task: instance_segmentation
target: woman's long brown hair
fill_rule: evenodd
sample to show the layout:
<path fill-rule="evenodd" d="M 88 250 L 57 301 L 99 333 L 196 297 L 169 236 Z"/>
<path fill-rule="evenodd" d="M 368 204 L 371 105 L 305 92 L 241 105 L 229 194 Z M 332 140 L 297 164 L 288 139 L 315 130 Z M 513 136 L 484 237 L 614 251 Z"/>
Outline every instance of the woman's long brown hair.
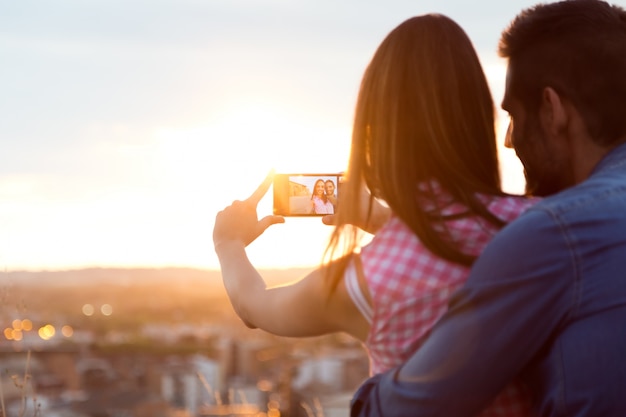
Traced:
<path fill-rule="evenodd" d="M 478 216 L 499 227 L 504 223 L 491 213 L 477 195 L 502 195 L 495 134 L 493 100 L 479 59 L 469 38 L 460 26 L 446 16 L 430 14 L 412 18 L 399 25 L 385 38 L 375 53 L 363 76 L 355 110 L 350 158 L 335 228 L 325 255 L 327 260 L 353 252 L 358 245 L 358 230 L 348 222 L 360 211 L 361 189 L 366 185 L 373 197 L 385 201 L 396 216 L 406 223 L 428 249 L 441 258 L 464 265 L 471 265 L 476 257 L 465 252 L 449 237 L 444 221 L 451 219 L 441 213 L 442 205 L 432 185 L 437 184 L 455 201 L 468 209 L 461 216 Z M 335 288 L 346 262 L 331 271 L 331 291 Z"/>

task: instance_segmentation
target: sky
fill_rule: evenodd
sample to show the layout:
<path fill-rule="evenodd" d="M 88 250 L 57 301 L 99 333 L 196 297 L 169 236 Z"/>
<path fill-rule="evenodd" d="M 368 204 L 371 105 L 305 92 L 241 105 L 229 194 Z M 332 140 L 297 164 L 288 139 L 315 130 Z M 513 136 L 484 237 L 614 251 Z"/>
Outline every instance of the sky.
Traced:
<path fill-rule="evenodd" d="M 501 100 L 506 64 L 495 54 L 499 33 L 519 10 L 536 2 L 523 0 L 470 2 L 463 0 L 105 0 L 0 1 L 0 269 L 5 270 L 53 270 L 92 267 L 167 267 L 219 268 L 211 237 L 215 214 L 236 199 L 247 198 L 271 168 L 285 172 L 339 172 L 346 168 L 354 104 L 362 73 L 379 43 L 395 26 L 413 15 L 435 12 L 454 18 L 468 33 L 480 55 L 497 103 Z M 249 247 L 249 257 L 257 267 L 282 268 L 317 265 L 331 229 L 316 218 L 289 218 L 285 224 L 274 226 Z M 505 190 L 522 192 L 522 170 L 512 150 L 501 151 Z M 270 195 L 259 204 L 259 216 L 271 214 Z"/>

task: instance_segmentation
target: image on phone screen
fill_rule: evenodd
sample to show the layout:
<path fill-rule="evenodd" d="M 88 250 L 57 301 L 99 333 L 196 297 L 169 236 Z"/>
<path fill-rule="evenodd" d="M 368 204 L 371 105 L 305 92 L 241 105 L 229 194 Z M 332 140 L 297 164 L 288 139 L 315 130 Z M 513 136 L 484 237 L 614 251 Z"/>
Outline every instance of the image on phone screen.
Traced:
<path fill-rule="evenodd" d="M 291 216 L 322 216 L 336 213 L 340 197 L 340 188 L 344 177 L 340 174 L 325 174 L 302 173 L 298 174 L 275 174 L 273 185 L 274 215 Z"/>

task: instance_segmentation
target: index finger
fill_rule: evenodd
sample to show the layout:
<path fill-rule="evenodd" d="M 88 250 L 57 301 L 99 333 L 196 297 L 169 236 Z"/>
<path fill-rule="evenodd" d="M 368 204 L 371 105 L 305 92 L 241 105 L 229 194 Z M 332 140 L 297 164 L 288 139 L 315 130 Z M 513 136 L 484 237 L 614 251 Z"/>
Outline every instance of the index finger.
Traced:
<path fill-rule="evenodd" d="M 274 170 L 272 169 L 268 174 L 264 180 L 259 186 L 246 201 L 255 205 L 257 205 L 264 195 L 265 195 L 273 181 L 274 175 Z"/>

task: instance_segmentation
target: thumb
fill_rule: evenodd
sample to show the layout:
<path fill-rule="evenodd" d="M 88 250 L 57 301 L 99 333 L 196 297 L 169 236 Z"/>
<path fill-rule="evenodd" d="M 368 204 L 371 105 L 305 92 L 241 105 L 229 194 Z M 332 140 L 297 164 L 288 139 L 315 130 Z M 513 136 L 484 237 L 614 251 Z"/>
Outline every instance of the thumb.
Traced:
<path fill-rule="evenodd" d="M 269 215 L 265 217 L 261 219 L 260 219 L 258 223 L 259 231 L 261 233 L 267 229 L 269 227 L 274 224 L 282 223 L 286 223 L 284 217 L 280 216 L 273 215 Z"/>
<path fill-rule="evenodd" d="M 325 215 L 327 216 L 323 216 L 322 219 L 323 224 L 328 225 L 336 225 L 337 221 L 336 220 L 336 215 Z"/>

